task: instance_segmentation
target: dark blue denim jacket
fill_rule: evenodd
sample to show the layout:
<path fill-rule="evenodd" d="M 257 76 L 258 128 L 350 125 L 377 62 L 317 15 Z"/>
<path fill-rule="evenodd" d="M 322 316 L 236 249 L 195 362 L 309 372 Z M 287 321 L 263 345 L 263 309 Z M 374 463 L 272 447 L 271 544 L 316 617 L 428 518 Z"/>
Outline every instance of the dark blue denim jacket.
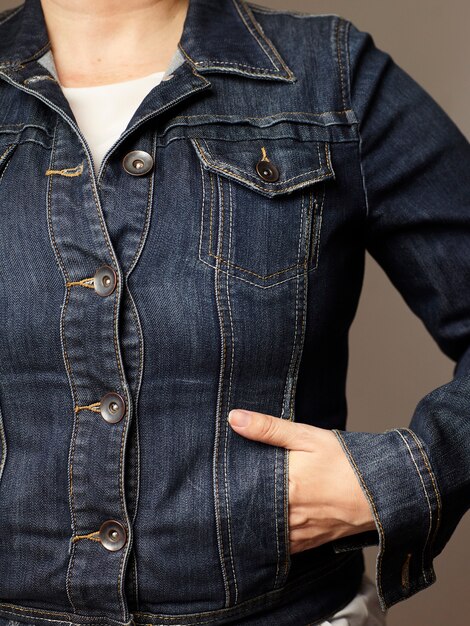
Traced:
<path fill-rule="evenodd" d="M 191 0 L 180 43 L 164 81 L 147 95 L 95 174 L 90 151 L 58 83 L 40 1 L 30 0 L 1 16 L 0 33 L 0 624 L 13 620 L 37 625 L 232 624 L 304 626 L 331 616 L 355 596 L 364 570 L 363 546 L 378 544 L 376 583 L 383 611 L 435 582 L 433 565 L 470 503 L 470 149 L 468 141 L 432 98 L 363 32 L 342 17 L 273 11 L 237 0 Z M 345 387 L 349 331 L 361 293 L 366 249 L 376 259 L 444 353 L 456 362 L 454 379 L 425 395 L 412 416 L 397 416 L 397 427 L 381 433 L 347 432 Z M 228 411 L 236 406 L 335 430 L 373 510 L 376 529 L 290 555 L 288 537 L 288 450 L 238 436 L 227 424 Z"/>

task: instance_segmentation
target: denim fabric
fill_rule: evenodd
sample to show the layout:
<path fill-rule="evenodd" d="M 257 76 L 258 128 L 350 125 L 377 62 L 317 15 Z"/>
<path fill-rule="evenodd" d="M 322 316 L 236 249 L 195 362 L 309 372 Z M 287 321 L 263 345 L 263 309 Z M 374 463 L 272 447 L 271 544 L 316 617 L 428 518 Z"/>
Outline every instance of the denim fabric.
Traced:
<path fill-rule="evenodd" d="M 227 624 L 302 626 L 326 620 L 350 602 L 360 588 L 364 567 L 362 546 L 377 545 L 377 594 L 383 611 L 435 582 L 432 559 L 440 553 L 469 505 L 470 291 L 470 145 L 434 100 L 364 33 L 340 16 L 277 12 L 236 0 L 191 0 L 178 51 L 164 80 L 147 95 L 95 174 L 91 153 L 56 79 L 40 0 L 28 0 L 2 16 L 0 27 L 0 626 L 16 621 L 37 626 L 101 625 L 105 626 Z M 348 332 L 360 298 L 366 249 L 378 261 L 445 354 L 456 361 L 455 378 L 422 398 L 409 424 L 381 433 L 348 432 L 345 387 L 348 358 Z M 334 430 L 350 460 L 374 514 L 376 529 L 289 555 L 287 450 L 239 437 L 226 423 L 229 410 L 238 406 Z M 122 159 L 133 149 L 151 154 L 155 165 L 145 176 L 132 176 L 123 168 Z M 120 550 L 108 551 L 98 531 L 106 520 L 120 521 L 128 534 Z M 125 398 L 125 417 L 113 424 L 100 416 L 102 398 L 111 391 Z M 96 272 L 105 264 L 114 270 L 117 282 L 111 295 L 99 296 Z M 256 171 L 261 159 L 279 168 L 279 179 L 270 182 Z"/>
<path fill-rule="evenodd" d="M 332 617 L 327 620 L 317 624 L 316 626 L 387 626 L 386 615 L 382 610 L 378 598 L 377 590 L 375 585 L 368 575 L 364 573 L 361 586 L 357 594 L 350 603 Z"/>

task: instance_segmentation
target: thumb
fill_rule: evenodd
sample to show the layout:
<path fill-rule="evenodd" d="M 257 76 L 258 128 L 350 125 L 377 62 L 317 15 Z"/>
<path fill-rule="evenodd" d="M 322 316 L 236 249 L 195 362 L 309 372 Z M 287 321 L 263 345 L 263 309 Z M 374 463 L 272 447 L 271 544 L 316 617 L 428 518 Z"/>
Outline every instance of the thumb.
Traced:
<path fill-rule="evenodd" d="M 296 440 L 298 444 L 302 434 L 302 429 L 300 424 L 289 420 L 258 412 L 239 409 L 232 409 L 229 413 L 228 420 L 230 425 L 236 432 L 245 437 L 272 445 L 281 446 L 287 448 L 295 448 Z"/>

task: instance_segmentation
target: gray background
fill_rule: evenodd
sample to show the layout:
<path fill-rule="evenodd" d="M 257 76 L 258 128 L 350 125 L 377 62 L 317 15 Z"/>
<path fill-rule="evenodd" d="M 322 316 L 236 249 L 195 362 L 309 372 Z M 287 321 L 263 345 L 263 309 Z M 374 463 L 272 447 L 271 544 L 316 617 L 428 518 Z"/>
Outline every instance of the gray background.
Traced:
<path fill-rule="evenodd" d="M 392 286 L 382 270 L 368 254 L 366 262 L 366 275 L 358 312 L 353 324 L 350 337 L 350 363 L 347 389 L 349 408 L 348 429 L 378 432 L 398 426 L 408 426 L 413 410 L 422 396 L 451 379 L 453 362 L 441 353 L 418 318 L 407 308 L 401 296 Z M 288 9 L 320 13 L 337 13 L 353 21 L 358 27 L 371 33 L 377 45 L 391 54 L 395 60 L 432 94 L 470 139 L 470 83 L 469 76 L 470 38 L 468 30 L 470 22 L 470 3 L 466 0 L 451 0 L 445 3 L 437 0 L 323 0 L 257 0 L 257 3 L 277 9 Z M 470 517 L 467 513 L 444 550 L 434 561 L 437 581 L 425 590 L 389 609 L 388 626 L 467 626 L 470 622 L 470 574 L 469 569 Z M 375 577 L 376 546 L 365 550 L 368 574 Z M 0 11 L 20 3 L 0 0 Z"/>

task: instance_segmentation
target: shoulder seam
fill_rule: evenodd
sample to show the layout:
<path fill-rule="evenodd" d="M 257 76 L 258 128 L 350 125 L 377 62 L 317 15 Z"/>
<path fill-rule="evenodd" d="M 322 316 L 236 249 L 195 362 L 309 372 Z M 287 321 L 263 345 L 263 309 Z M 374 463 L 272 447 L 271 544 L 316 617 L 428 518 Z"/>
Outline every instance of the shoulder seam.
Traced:
<path fill-rule="evenodd" d="M 337 14 L 333 13 L 311 13 L 304 11 L 297 11 L 286 9 L 273 9 L 269 7 L 262 5 L 257 4 L 253 2 L 245 2 L 250 8 L 253 12 L 266 14 L 267 15 L 284 15 L 300 19 L 305 18 L 337 17 L 341 17 Z"/>
<path fill-rule="evenodd" d="M 338 17 L 332 21 L 332 28 L 334 28 L 334 33 L 332 33 L 334 43 L 334 47 L 336 51 L 336 58 L 339 80 L 339 86 L 341 94 L 342 104 L 344 110 L 348 108 L 348 101 L 347 103 L 348 96 L 346 88 L 346 75 L 345 60 L 343 57 L 343 53 L 345 46 L 345 25 L 346 21 L 342 17 Z"/>
<path fill-rule="evenodd" d="M 365 213 L 365 219 L 368 220 L 370 211 L 368 195 L 362 156 L 362 149 L 363 143 L 361 131 L 361 121 L 354 108 L 352 94 L 352 82 L 350 56 L 350 31 L 352 23 L 348 20 L 345 20 L 346 24 L 345 30 L 344 45 L 346 59 L 347 77 L 347 85 L 349 106 L 352 111 L 357 122 L 357 127 L 359 142 L 358 146 L 359 158 L 359 166 L 361 174 L 362 185 L 364 197 Z"/>

